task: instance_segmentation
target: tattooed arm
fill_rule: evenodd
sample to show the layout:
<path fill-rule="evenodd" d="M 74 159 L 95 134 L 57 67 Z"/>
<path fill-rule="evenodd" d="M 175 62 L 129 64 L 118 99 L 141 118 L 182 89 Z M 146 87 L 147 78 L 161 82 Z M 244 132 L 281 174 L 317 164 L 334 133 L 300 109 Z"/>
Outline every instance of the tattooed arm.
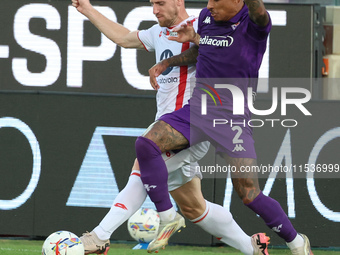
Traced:
<path fill-rule="evenodd" d="M 196 59 L 198 55 L 198 46 L 196 45 L 192 47 L 191 47 L 185 51 L 180 54 L 167 59 L 162 60 L 167 63 L 167 67 L 174 66 L 182 66 L 186 65 L 195 64 L 197 60 Z"/>
<path fill-rule="evenodd" d="M 163 73 L 168 67 L 175 66 L 184 66 L 194 64 L 196 63 L 196 59 L 198 55 L 198 46 L 195 45 L 187 50 L 178 55 L 176 55 L 172 57 L 161 61 L 149 69 L 150 81 L 152 87 L 156 90 L 160 89 L 156 79 L 161 73 Z"/>
<path fill-rule="evenodd" d="M 265 8 L 264 4 L 262 0 L 244 0 L 249 10 L 249 15 L 252 20 L 255 23 L 260 26 L 265 26 L 268 24 L 269 20 L 269 16 Z"/>

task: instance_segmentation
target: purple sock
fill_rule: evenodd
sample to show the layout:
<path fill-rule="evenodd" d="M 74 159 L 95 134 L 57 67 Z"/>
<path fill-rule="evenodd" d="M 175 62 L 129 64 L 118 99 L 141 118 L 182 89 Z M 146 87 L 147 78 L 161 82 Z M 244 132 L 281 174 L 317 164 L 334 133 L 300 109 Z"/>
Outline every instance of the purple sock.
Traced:
<path fill-rule="evenodd" d="M 168 190 L 168 174 L 166 166 L 162 157 L 161 152 L 157 145 L 151 140 L 144 137 L 138 137 L 135 144 L 136 152 L 141 172 L 141 179 L 148 194 L 150 198 L 156 206 L 158 213 L 169 209 L 172 207 Z"/>
<path fill-rule="evenodd" d="M 290 242 L 296 237 L 297 233 L 287 216 L 280 205 L 277 201 L 267 196 L 266 197 L 262 192 L 250 203 L 246 205 L 263 219 L 268 227 L 275 231 L 277 234 L 287 242 Z"/>

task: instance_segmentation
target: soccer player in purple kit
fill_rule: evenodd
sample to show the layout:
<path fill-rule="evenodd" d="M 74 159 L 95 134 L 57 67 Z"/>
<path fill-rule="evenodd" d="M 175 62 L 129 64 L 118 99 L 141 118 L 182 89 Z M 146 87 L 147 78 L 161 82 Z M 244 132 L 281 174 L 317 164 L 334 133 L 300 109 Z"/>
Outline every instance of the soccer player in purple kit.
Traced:
<path fill-rule="evenodd" d="M 193 47 L 179 56 L 164 60 L 150 69 L 150 78 L 154 87 L 158 86 L 153 78 L 170 66 L 183 65 L 197 61 L 196 68 L 196 85 L 190 102 L 178 111 L 164 115 L 157 121 L 151 125 L 147 131 L 136 140 L 136 152 L 140 166 L 142 182 L 146 185 L 155 187 L 149 190 L 148 194 L 158 210 L 164 215 L 174 213 L 167 191 L 167 172 L 160 156 L 163 151 L 186 148 L 201 141 L 208 140 L 215 146 L 217 152 L 221 154 L 229 165 L 234 167 L 239 171 L 231 174 L 234 188 L 245 205 L 251 209 L 263 219 L 268 227 L 274 230 L 280 237 L 284 239 L 293 255 L 311 255 L 312 253 L 307 236 L 297 233 L 287 216 L 277 201 L 263 194 L 259 187 L 257 173 L 253 172 L 244 173 L 240 171 L 241 167 L 257 165 L 251 126 L 245 125 L 251 116 L 248 106 L 248 87 L 256 92 L 258 73 L 266 47 L 267 38 L 271 28 L 271 21 L 262 0 L 209 0 L 207 6 L 200 13 L 197 34 L 192 28 L 190 22 L 174 30 L 178 33 L 177 37 L 168 37 L 179 42 L 189 41 L 195 43 L 198 47 Z M 202 113 L 202 95 L 207 87 L 221 97 L 221 105 L 217 108 L 213 103 L 206 100 L 208 105 L 205 114 Z M 233 100 L 243 100 L 244 104 L 243 114 L 234 114 Z M 212 125 L 213 119 L 227 119 L 232 124 L 217 128 Z"/>

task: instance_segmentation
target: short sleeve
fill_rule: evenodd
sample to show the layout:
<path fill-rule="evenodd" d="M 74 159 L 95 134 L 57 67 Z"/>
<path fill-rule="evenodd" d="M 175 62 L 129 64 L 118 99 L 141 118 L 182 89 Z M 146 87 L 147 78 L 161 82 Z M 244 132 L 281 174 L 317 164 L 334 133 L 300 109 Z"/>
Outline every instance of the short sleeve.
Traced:
<path fill-rule="evenodd" d="M 159 26 L 155 25 L 150 28 L 145 30 L 140 30 L 138 33 L 138 37 L 141 42 L 146 50 L 149 51 L 153 51 L 155 50 L 155 46 L 154 41 L 156 31 Z"/>
<path fill-rule="evenodd" d="M 269 13 L 269 21 L 267 25 L 263 27 L 256 24 L 251 20 L 250 19 L 247 31 L 249 35 L 251 35 L 252 38 L 257 41 L 262 41 L 267 39 L 268 35 L 270 32 L 272 26 L 272 22 Z"/>

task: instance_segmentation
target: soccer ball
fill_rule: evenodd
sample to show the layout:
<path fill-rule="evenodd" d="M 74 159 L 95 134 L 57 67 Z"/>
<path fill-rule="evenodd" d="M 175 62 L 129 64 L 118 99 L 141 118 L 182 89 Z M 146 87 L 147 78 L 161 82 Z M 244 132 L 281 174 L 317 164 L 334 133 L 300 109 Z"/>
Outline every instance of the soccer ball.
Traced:
<path fill-rule="evenodd" d="M 81 241 L 78 236 L 68 231 L 58 231 L 54 233 L 53 233 L 47 237 L 47 238 L 43 244 L 42 249 L 42 255 L 84 255 L 84 247 Z"/>
<path fill-rule="evenodd" d="M 158 214 L 155 210 L 146 208 L 141 208 L 133 215 L 129 218 L 128 223 L 128 230 L 132 238 L 139 242 L 140 243 L 148 243 L 150 242 L 157 237 L 159 226 L 160 219 Z"/>

